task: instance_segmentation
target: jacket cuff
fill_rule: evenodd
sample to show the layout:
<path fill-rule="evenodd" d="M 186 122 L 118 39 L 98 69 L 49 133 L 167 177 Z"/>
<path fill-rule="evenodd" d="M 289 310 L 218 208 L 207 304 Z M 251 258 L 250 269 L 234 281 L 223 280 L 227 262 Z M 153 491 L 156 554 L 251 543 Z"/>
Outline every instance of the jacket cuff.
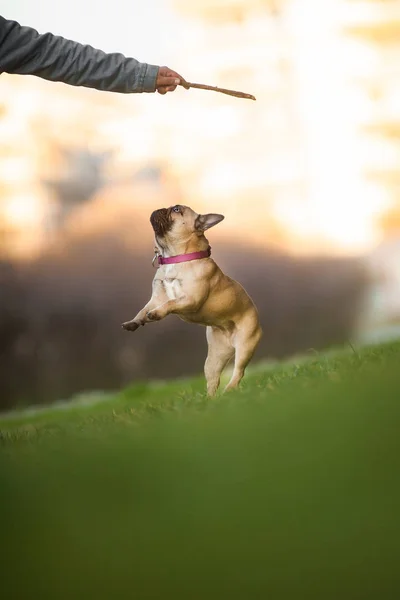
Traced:
<path fill-rule="evenodd" d="M 141 75 L 141 80 L 140 85 L 141 91 L 146 92 L 156 92 L 156 82 L 158 74 L 159 68 L 158 66 L 147 64 L 143 64 L 143 69 Z"/>

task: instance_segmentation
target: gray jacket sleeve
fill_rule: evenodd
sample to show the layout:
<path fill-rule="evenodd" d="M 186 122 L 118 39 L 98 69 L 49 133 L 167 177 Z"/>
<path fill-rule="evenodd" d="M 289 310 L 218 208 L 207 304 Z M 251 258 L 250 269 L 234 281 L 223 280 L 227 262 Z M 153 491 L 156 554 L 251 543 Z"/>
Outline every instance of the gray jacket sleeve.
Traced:
<path fill-rule="evenodd" d="M 21 26 L 17 23 L 6 19 L 0 16 L 0 73 L 34 75 L 48 80 L 76 86 L 83 86 L 100 90 L 124 93 L 154 92 L 156 88 L 156 81 L 159 67 L 140 62 L 117 53 L 108 54 L 92 47 L 68 40 L 50 33 L 40 34 L 32 28 Z"/>

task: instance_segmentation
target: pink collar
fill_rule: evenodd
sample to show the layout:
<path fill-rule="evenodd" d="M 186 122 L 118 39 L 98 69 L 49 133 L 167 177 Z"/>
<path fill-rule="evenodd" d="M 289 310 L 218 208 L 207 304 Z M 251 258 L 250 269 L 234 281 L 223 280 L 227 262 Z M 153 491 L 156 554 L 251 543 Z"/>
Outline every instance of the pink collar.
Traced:
<path fill-rule="evenodd" d="M 205 258 L 211 257 L 211 247 L 209 246 L 207 250 L 201 251 L 169 257 L 165 258 L 161 256 L 158 256 L 158 265 L 164 265 L 173 264 L 195 260 Z"/>

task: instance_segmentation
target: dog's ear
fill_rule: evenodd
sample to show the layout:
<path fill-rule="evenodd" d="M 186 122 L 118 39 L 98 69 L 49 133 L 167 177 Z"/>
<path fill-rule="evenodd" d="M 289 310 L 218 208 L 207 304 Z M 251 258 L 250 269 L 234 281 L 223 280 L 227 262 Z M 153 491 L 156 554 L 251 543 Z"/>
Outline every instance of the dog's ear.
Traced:
<path fill-rule="evenodd" d="M 216 225 L 222 221 L 225 217 L 220 214 L 214 214 L 210 213 L 212 214 L 198 215 L 195 221 L 195 229 L 199 231 L 204 231 Z"/>

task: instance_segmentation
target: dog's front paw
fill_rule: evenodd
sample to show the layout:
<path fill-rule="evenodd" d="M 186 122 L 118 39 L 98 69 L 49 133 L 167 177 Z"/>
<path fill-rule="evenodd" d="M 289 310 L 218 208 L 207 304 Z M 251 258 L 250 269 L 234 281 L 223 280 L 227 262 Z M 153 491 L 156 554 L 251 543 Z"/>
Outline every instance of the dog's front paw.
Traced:
<path fill-rule="evenodd" d="M 157 321 L 161 319 L 163 317 L 157 309 L 153 309 L 146 314 L 146 318 L 150 321 Z"/>
<path fill-rule="evenodd" d="M 129 321 L 122 324 L 122 328 L 128 331 L 132 331 L 132 332 L 139 328 L 139 324 L 137 322 L 133 321 Z"/>

